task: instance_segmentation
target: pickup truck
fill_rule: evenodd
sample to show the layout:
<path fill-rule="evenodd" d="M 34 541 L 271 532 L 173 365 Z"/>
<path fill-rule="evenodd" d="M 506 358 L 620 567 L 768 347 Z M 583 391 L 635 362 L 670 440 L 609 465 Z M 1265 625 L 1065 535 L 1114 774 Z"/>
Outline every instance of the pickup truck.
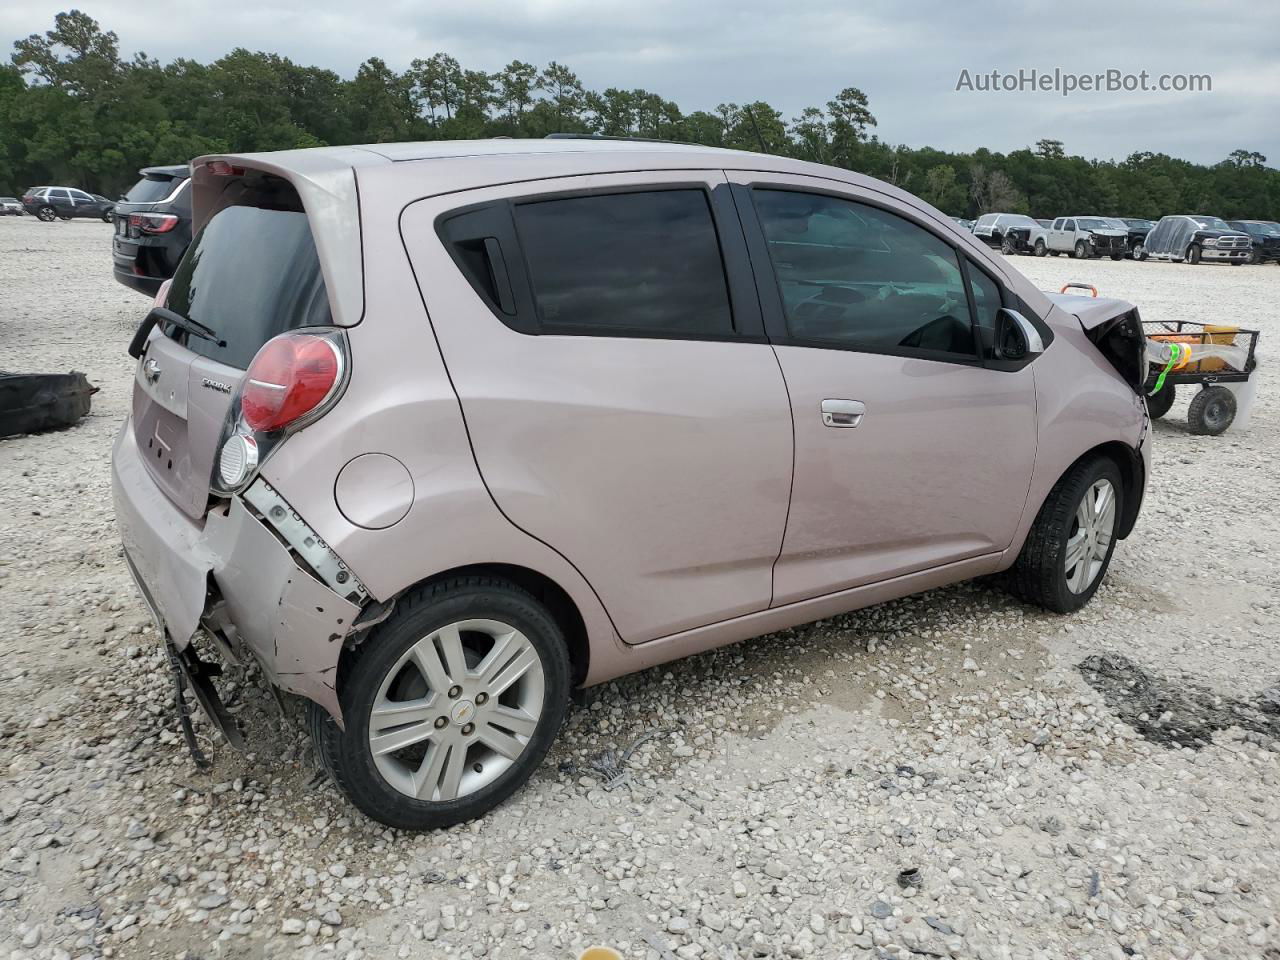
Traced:
<path fill-rule="evenodd" d="M 1058 217 L 1046 233 L 1046 242 L 1049 254 L 1056 256 L 1065 252 L 1078 259 L 1086 259 L 1098 256 L 1109 256 L 1114 260 L 1122 260 L 1127 251 L 1127 231 L 1109 223 L 1107 218 L 1096 216 Z"/>
<path fill-rule="evenodd" d="M 1026 215 L 997 213 L 982 215 L 974 224 L 973 233 L 977 237 L 1008 255 L 1019 253 L 1033 253 L 1037 256 L 1044 256 L 1047 249 L 1044 242 L 1045 230 L 1038 222 Z"/>

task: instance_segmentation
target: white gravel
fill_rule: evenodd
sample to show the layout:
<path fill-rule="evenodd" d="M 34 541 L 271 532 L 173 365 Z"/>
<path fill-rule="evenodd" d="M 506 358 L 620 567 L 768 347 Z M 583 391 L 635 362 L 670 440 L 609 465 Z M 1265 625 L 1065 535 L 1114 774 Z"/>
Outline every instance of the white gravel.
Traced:
<path fill-rule="evenodd" d="M 254 678 L 232 677 L 231 695 L 254 752 L 245 758 L 205 737 L 215 769 L 198 773 L 174 732 L 164 659 L 120 559 L 109 493 L 109 442 L 128 408 L 131 368 L 124 346 L 147 301 L 112 281 L 105 224 L 0 220 L 0 367 L 36 371 L 83 370 L 100 389 L 91 418 L 65 432 L 0 442 L 0 957 L 569 957 L 597 942 L 638 958 L 750 957 L 1253 958 L 1280 960 L 1280 702 L 1276 615 L 1280 610 L 1280 521 L 1274 508 L 1280 460 L 1275 354 L 1280 347 L 1280 268 L 1119 263 L 1017 258 L 1016 264 L 1048 288 L 1076 278 L 1138 303 L 1146 317 L 1208 318 L 1263 328 L 1261 388 L 1251 431 L 1207 439 L 1185 432 L 1185 397 L 1156 429 L 1155 474 L 1142 519 L 1090 608 L 1064 619 L 1016 604 L 991 584 L 966 584 L 764 638 L 610 684 L 570 718 L 559 745 L 529 787 L 484 821 L 435 835 L 398 835 L 365 822 L 319 779 L 293 713 L 283 724 Z M 606 791 L 593 761 L 656 727 L 671 731 L 647 740 L 630 758 L 630 781 Z M 919 887 L 901 888 L 897 876 L 912 869 Z"/>

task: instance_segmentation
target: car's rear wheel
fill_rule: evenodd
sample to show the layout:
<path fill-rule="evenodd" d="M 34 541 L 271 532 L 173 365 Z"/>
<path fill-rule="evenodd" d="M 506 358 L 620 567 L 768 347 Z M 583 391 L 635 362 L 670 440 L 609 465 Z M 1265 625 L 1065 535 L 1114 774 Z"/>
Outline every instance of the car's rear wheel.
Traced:
<path fill-rule="evenodd" d="M 1157 393 L 1145 395 L 1149 415 L 1154 419 L 1160 418 L 1167 414 L 1175 401 L 1175 387 L 1171 384 L 1165 383 Z"/>
<path fill-rule="evenodd" d="M 36 212 L 37 218 L 44 222 L 51 222 L 55 220 L 57 216 L 55 209 L 52 206 L 46 205 L 38 208 Z"/>
<path fill-rule="evenodd" d="M 558 624 L 530 594 L 504 581 L 479 576 L 437 582 L 401 598 L 392 616 L 355 650 L 340 692 L 345 732 L 319 706 L 311 705 L 311 730 L 322 762 L 342 791 L 366 815 L 390 826 L 418 830 L 446 827 L 482 816 L 507 798 L 529 778 L 547 752 L 562 723 L 568 701 L 570 674 L 566 644 Z"/>
<path fill-rule="evenodd" d="M 1226 431 L 1234 421 L 1237 411 L 1237 403 L 1235 395 L 1226 387 L 1219 385 L 1213 385 L 1200 390 L 1192 400 L 1188 410 L 1188 422 L 1191 434 L 1216 436 Z"/>
<path fill-rule="evenodd" d="M 1121 253 L 1114 253 L 1109 256 L 1114 261 L 1121 261 L 1125 256 Z"/>
<path fill-rule="evenodd" d="M 1085 241 L 1081 240 L 1074 245 L 1073 256 L 1077 259 L 1087 259 L 1089 256 L 1089 249 L 1088 245 Z"/>
<path fill-rule="evenodd" d="M 1115 546 L 1115 535 L 1123 505 L 1123 485 L 1118 468 L 1110 458 L 1098 456 L 1084 459 L 1071 468 L 1052 489 L 1040 510 L 1010 575 L 1013 591 L 1024 600 L 1059 613 L 1068 613 L 1080 609 L 1091 599 L 1105 575 Z"/>

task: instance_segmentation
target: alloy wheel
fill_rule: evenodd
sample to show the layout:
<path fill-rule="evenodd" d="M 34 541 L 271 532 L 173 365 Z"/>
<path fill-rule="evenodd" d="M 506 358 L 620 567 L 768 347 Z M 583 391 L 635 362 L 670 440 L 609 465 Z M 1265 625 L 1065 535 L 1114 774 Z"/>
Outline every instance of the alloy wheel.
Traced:
<path fill-rule="evenodd" d="M 374 764 L 385 781 L 397 791 L 422 801 L 449 802 L 473 793 L 496 780 L 520 758 L 533 736 L 541 716 L 546 686 L 539 652 L 522 632 L 501 621 L 475 619 L 454 622 L 413 643 L 385 675 L 370 711 L 368 742 Z"/>
<path fill-rule="evenodd" d="M 1114 533 L 1116 518 L 1116 492 L 1110 480 L 1104 477 L 1097 480 L 1087 489 L 1073 517 L 1064 555 L 1064 571 L 1069 589 L 1076 594 L 1082 593 L 1090 587 L 1104 567 Z"/>

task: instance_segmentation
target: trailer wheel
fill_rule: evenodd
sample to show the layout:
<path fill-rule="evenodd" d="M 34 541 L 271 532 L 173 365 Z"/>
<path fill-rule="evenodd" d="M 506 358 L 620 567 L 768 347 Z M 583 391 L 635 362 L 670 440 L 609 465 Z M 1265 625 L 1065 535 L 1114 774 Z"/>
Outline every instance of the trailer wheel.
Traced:
<path fill-rule="evenodd" d="M 1193 434 L 1216 436 L 1226 431 L 1234 420 L 1237 410 L 1237 402 L 1234 394 L 1224 386 L 1210 386 L 1204 388 L 1192 399 L 1188 413 L 1188 423 Z"/>
<path fill-rule="evenodd" d="M 1171 384 L 1165 384 L 1158 393 L 1145 395 L 1149 415 L 1154 419 L 1158 419 L 1167 414 L 1175 401 L 1175 387 Z"/>

